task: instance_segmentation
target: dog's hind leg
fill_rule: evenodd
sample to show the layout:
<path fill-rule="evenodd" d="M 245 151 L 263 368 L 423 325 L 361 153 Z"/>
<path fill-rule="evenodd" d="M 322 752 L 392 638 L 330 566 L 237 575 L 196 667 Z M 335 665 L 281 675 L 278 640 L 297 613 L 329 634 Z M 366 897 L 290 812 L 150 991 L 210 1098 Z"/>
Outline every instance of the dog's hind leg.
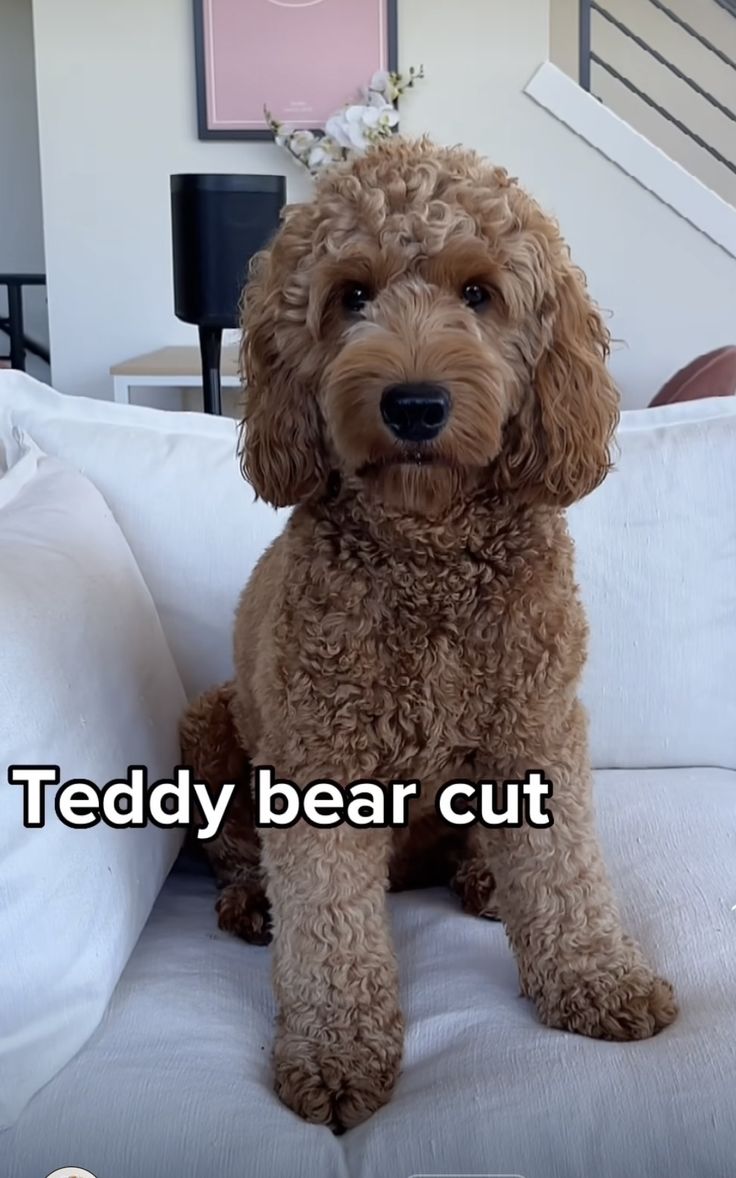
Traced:
<path fill-rule="evenodd" d="M 245 781 L 240 781 L 221 831 L 211 844 L 205 844 L 206 853 L 220 888 L 216 906 L 219 928 L 231 933 L 252 944 L 265 945 L 271 942 L 271 918 L 270 907 L 265 888 L 261 859 L 261 848 L 254 822 L 253 804 L 250 785 L 246 775 Z"/>
<path fill-rule="evenodd" d="M 420 816 L 409 828 L 396 831 L 390 876 L 392 891 L 415 887 L 449 886 L 460 898 L 463 910 L 470 915 L 496 920 L 499 916 L 495 901 L 495 879 L 488 865 L 487 849 L 478 838 L 474 826 L 452 826 L 434 810 Z M 475 759 L 472 754 L 447 773 L 447 778 L 471 780 L 475 775 Z"/>
<path fill-rule="evenodd" d="M 249 782 L 250 768 L 247 755 L 240 744 L 233 714 L 234 684 L 228 682 L 201 695 L 189 706 L 180 723 L 180 737 L 183 763 L 193 769 L 196 778 L 204 782 L 212 799 L 216 798 L 225 782 L 235 782 L 237 787 L 222 828 L 216 837 L 203 844 L 196 839 L 196 829 L 202 822 L 202 816 L 198 811 L 188 835 L 188 847 L 195 853 L 204 853 L 221 890 L 216 905 L 219 927 L 253 944 L 267 944 L 271 938 L 270 910 L 263 881 L 260 844 L 254 824 L 253 804 Z"/>
<path fill-rule="evenodd" d="M 499 920 L 500 916 L 496 900 L 496 880 L 488 862 L 487 849 L 478 841 L 474 830 L 468 830 L 465 845 L 465 852 L 451 880 L 451 886 L 461 899 L 463 911 L 471 915 L 491 920 Z"/>
<path fill-rule="evenodd" d="M 218 927 L 237 936 L 251 944 L 267 946 L 272 940 L 270 907 L 259 873 L 257 878 L 246 871 L 239 877 L 237 876 L 222 886 L 216 905 L 218 916 Z"/>

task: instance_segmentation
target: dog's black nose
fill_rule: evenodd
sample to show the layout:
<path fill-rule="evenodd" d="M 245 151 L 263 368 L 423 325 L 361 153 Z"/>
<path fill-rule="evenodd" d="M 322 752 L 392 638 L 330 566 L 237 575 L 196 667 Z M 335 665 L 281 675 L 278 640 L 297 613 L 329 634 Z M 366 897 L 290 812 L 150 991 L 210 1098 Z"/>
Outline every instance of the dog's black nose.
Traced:
<path fill-rule="evenodd" d="M 384 421 L 395 436 L 402 441 L 423 442 L 432 440 L 442 431 L 449 417 L 450 405 L 450 394 L 443 386 L 425 382 L 392 385 L 384 391 L 381 401 L 381 413 Z"/>

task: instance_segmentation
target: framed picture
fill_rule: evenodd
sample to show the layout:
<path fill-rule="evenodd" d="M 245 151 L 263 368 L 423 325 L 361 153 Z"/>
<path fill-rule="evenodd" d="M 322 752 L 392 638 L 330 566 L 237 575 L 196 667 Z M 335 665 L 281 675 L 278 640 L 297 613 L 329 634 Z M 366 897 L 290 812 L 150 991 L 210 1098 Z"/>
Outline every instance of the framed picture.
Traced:
<path fill-rule="evenodd" d="M 397 0 L 194 0 L 194 18 L 199 139 L 270 139 L 264 115 L 264 105 L 279 120 L 299 129 L 322 129 L 328 117 L 350 100 L 377 70 L 397 70 Z"/>

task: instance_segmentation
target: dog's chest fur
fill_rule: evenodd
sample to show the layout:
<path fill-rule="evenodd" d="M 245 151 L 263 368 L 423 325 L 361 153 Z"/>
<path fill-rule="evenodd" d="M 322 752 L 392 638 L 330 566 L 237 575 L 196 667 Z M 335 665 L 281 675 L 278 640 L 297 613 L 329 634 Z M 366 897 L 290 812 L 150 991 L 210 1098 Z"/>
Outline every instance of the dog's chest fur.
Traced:
<path fill-rule="evenodd" d="M 583 658 L 584 625 L 572 578 L 572 552 L 564 521 L 559 514 L 516 511 L 507 516 L 485 512 L 468 521 L 462 514 L 440 527 L 412 527 L 411 521 L 371 522 L 342 513 L 295 519 L 290 529 L 287 598 L 280 623 L 282 649 L 302 694 L 308 682 L 310 713 L 330 717 L 335 738 L 351 741 L 351 772 L 383 779 L 437 776 L 506 737 L 506 729 L 542 696 L 565 691 Z"/>

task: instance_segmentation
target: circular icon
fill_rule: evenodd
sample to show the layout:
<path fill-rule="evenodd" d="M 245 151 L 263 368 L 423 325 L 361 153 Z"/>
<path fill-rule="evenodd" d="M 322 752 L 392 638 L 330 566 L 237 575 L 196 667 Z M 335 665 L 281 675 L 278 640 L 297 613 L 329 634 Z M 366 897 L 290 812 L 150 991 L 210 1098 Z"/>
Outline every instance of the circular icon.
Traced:
<path fill-rule="evenodd" d="M 71 1166 L 58 1168 L 51 1173 L 46 1178 L 97 1178 L 92 1172 L 84 1168 Z"/>

